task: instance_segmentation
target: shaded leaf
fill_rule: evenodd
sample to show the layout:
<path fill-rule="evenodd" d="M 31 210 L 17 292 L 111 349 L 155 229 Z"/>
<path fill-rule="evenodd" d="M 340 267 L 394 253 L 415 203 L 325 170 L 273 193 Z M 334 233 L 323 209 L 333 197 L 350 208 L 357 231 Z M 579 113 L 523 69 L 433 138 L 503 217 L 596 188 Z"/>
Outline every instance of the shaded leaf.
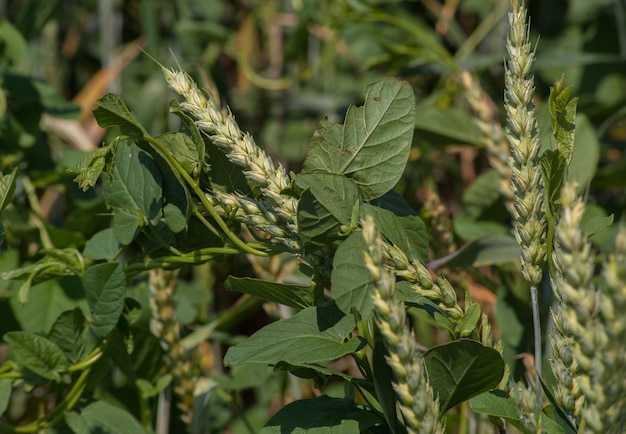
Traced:
<path fill-rule="evenodd" d="M 102 339 L 106 337 L 111 330 L 115 327 L 124 307 L 124 297 L 126 289 L 126 279 L 122 264 L 116 263 L 105 263 L 95 265 L 87 269 L 82 278 L 91 315 L 89 327 L 92 332 L 97 338 Z"/>
<path fill-rule="evenodd" d="M 3 378 L 0 381 L 0 417 L 4 414 L 7 409 L 10 402 L 11 395 L 12 389 L 12 385 L 13 379 Z"/>
<path fill-rule="evenodd" d="M 161 205 L 160 201 L 162 196 L 161 181 L 161 175 L 155 163 L 149 155 L 134 144 L 127 145 L 118 145 L 115 157 L 115 163 L 110 177 L 105 180 L 104 187 L 105 202 L 114 210 L 113 228 L 117 239 L 123 244 L 128 244 L 133 238 L 138 227 L 159 217 L 161 210 Z"/>
<path fill-rule="evenodd" d="M 580 188 L 584 188 L 593 178 L 598 166 L 600 155 L 600 144 L 592 123 L 586 115 L 579 114 L 576 119 L 576 134 L 574 148 L 567 174 L 568 181 L 574 181 L 578 182 Z"/>
<path fill-rule="evenodd" d="M 265 281 L 260 279 L 248 278 L 237 278 L 229 276 L 225 282 L 224 287 L 229 290 L 236 291 L 256 296 L 265 300 L 275 302 L 298 309 L 314 306 L 321 301 L 323 295 L 313 287 L 309 286 L 303 286 Z"/>
<path fill-rule="evenodd" d="M 457 267 L 477 267 L 503 264 L 509 262 L 519 261 L 520 253 L 519 245 L 513 236 L 506 234 L 494 234 L 483 238 L 477 239 L 467 244 L 452 255 L 437 261 L 435 261 L 436 267 L 446 266 Z"/>
<path fill-rule="evenodd" d="M 418 216 L 414 215 L 399 216 L 388 210 L 367 204 L 364 204 L 361 208 L 361 219 L 370 214 L 383 236 L 405 253 L 411 259 L 417 259 L 424 262 L 427 259 L 428 251 L 428 236 L 426 226 Z"/>
<path fill-rule="evenodd" d="M 560 207 L 560 198 L 561 188 L 563 183 L 566 166 L 566 157 L 558 150 L 547 150 L 542 154 L 540 159 L 544 184 L 546 213 L 547 217 L 555 224 Z"/>
<path fill-rule="evenodd" d="M 118 254 L 122 246 L 115 237 L 113 228 L 109 227 L 93 235 L 86 243 L 83 252 L 83 256 L 96 260 L 103 260 L 112 261 Z"/>
<path fill-rule="evenodd" d="M 443 109 L 438 107 L 430 101 L 419 104 L 416 109 L 416 119 L 415 124 L 417 137 L 423 132 L 427 132 L 435 135 L 447 143 L 466 143 L 478 146 L 482 144 L 481 134 L 471 116 L 467 111 L 455 108 L 449 108 Z"/>
<path fill-rule="evenodd" d="M 48 339 L 56 344 L 60 348 L 71 363 L 76 363 L 84 354 L 85 346 L 83 340 L 83 333 L 85 326 L 85 318 L 81 309 L 77 307 L 72 310 L 65 311 L 57 318 L 48 334 Z"/>
<path fill-rule="evenodd" d="M 333 259 L 333 268 L 331 274 L 331 293 L 337 305 L 343 312 L 348 313 L 355 309 L 367 320 L 371 317 L 374 305 L 372 295 L 375 288 L 375 282 L 365 263 L 364 252 L 368 251 L 361 231 L 356 231 L 340 244 Z"/>
<path fill-rule="evenodd" d="M 16 184 L 17 170 L 17 166 L 10 174 L 4 175 L 0 172 L 0 214 L 12 200 L 15 192 Z"/>
<path fill-rule="evenodd" d="M 309 253 L 319 248 L 327 246 L 338 239 L 342 233 L 348 232 L 352 225 L 352 216 L 354 209 L 360 205 L 360 196 L 357 186 L 346 177 L 331 174 L 315 173 L 317 174 L 299 175 L 296 182 L 306 190 L 302 194 L 298 206 L 298 224 L 301 238 L 306 248 Z"/>
<path fill-rule="evenodd" d="M 549 103 L 552 125 L 552 131 L 556 139 L 556 150 L 561 153 L 566 164 L 568 164 L 573 153 L 575 136 L 576 118 L 577 98 L 570 99 L 573 88 L 570 86 L 564 87 L 564 77 L 556 81 L 550 92 Z"/>
<path fill-rule="evenodd" d="M 104 401 L 95 401 L 83 408 L 80 414 L 73 412 L 65 412 L 65 421 L 75 434 L 91 433 L 106 434 L 141 434 L 147 432 L 130 413 L 119 407 Z"/>
<path fill-rule="evenodd" d="M 351 177 L 358 186 L 364 198 L 368 200 L 378 197 L 389 191 L 399 180 L 404 170 L 410 149 L 415 122 L 415 99 L 411 87 L 406 83 L 396 79 L 384 78 L 366 87 L 364 105 L 360 107 L 351 106 L 347 112 L 344 125 L 330 125 L 326 120 L 322 122 L 311 140 L 309 152 L 303 166 L 303 173 L 326 172 Z"/>
<path fill-rule="evenodd" d="M 430 383 L 433 388 L 434 394 L 439 397 L 440 405 L 440 414 L 444 414 L 449 409 L 464 401 L 496 387 L 499 383 L 504 373 L 504 363 L 499 353 L 494 349 L 483 345 L 477 341 L 466 339 L 463 339 L 432 348 L 424 354 L 424 361 Z"/>
<path fill-rule="evenodd" d="M 353 398 L 334 398 L 323 395 L 315 398 L 299 400 L 288 404 L 276 413 L 265 425 L 260 434 L 278 434 L 285 433 L 310 434 L 345 434 L 352 433 L 357 434 L 363 432 L 371 427 L 382 424 L 380 417 L 373 412 L 360 405 L 355 404 Z"/>
<path fill-rule="evenodd" d="M 266 326 L 241 343 L 229 348 L 224 359 L 225 365 L 235 365 L 243 363 L 259 363 L 274 364 L 283 361 L 294 364 L 305 363 L 319 363 L 332 360 L 356 351 L 364 345 L 361 337 L 353 337 L 345 341 L 356 325 L 354 316 L 344 314 L 334 307 L 309 307 L 299 312 L 290 318 L 281 320 Z"/>
<path fill-rule="evenodd" d="M 69 366 L 69 361 L 59 347 L 53 342 L 43 337 L 30 332 L 18 331 L 5 333 L 4 339 L 10 346 L 12 354 L 17 363 L 22 365 L 43 378 L 59 382 L 62 374 L 66 371 Z"/>

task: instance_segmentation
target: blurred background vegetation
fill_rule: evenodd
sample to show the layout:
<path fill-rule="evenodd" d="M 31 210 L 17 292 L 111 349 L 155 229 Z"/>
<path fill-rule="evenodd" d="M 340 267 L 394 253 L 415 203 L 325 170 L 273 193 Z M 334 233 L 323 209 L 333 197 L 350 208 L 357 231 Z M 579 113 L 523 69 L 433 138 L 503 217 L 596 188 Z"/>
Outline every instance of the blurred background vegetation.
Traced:
<path fill-rule="evenodd" d="M 1 0 L 0 5 L 0 155 L 0 172 L 7 174 L 16 169 L 20 180 L 14 202 L 1 215 L 0 272 L 37 260 L 40 248 L 57 247 L 95 248 L 89 240 L 110 222 L 98 188 L 82 193 L 67 170 L 106 138 L 90 114 L 98 99 L 107 92 L 119 93 L 151 135 L 177 128 L 167 109 L 173 95 L 167 88 L 158 64 L 181 66 L 206 88 L 215 89 L 237 118 L 243 130 L 251 132 L 262 146 L 291 170 L 298 172 L 311 136 L 322 116 L 341 123 L 348 104 L 359 103 L 365 86 L 381 76 L 398 76 L 410 82 L 418 98 L 415 138 L 409 164 L 397 189 L 419 213 L 430 191 L 437 191 L 449 214 L 454 245 L 460 246 L 488 234 L 510 232 L 510 217 L 493 181 L 481 136 L 455 74 L 464 69 L 475 74 L 490 98 L 486 102 L 504 121 L 502 106 L 507 0 L 232 0 L 46 0 Z M 551 84 L 563 75 L 579 100 L 576 153 L 572 169 L 587 188 L 591 215 L 622 217 L 626 202 L 626 2 L 619 0 L 529 0 L 533 40 L 537 41 L 536 83 L 538 112 L 544 147 L 552 144 L 546 103 Z M 266 371 L 221 373 L 220 350 L 203 343 L 196 346 L 196 369 L 211 377 L 225 393 L 218 395 L 209 415 L 217 426 L 237 432 L 254 432 L 289 396 L 313 394 L 310 384 L 298 392 L 285 381 L 259 388 L 268 377 Z M 451 271 L 499 325 L 509 362 L 528 350 L 529 312 L 525 290 L 508 265 L 489 262 L 478 272 Z M 279 261 L 251 264 L 241 258 L 184 271 L 177 295 L 179 319 L 189 332 L 235 304 L 238 295 L 226 292 L 220 284 L 228 273 L 289 280 L 289 268 Z M 9 330 L 47 331 L 59 312 L 85 302 L 73 278 L 50 283 L 24 307 L 15 300 L 18 284 L 0 281 L 0 335 Z M 267 306 L 263 311 L 234 319 L 222 339 L 227 343 L 280 315 Z M 159 353 L 157 341 L 145 335 L 133 356 L 136 368 L 158 377 Z M 114 376 L 100 390 L 136 412 L 136 403 L 126 395 L 132 385 Z M 26 417 L 32 403 L 14 402 L 9 417 L 16 421 Z M 593 235 L 598 250 L 610 250 L 612 229 Z M 428 346 L 438 341 L 426 324 L 418 338 Z M 148 302 L 145 282 L 138 281 L 133 297 Z M 443 255 L 433 245 L 433 259 Z M 520 360 L 518 376 L 525 371 Z M 549 307 L 549 291 L 544 306 Z"/>

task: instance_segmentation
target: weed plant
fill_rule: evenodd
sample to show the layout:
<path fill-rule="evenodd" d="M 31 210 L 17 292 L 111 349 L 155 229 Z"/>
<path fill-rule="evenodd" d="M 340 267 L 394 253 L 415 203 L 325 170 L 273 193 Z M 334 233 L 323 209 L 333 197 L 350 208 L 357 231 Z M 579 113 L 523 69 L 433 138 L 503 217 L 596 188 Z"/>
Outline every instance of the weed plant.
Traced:
<path fill-rule="evenodd" d="M 0 178 L 0 210 L 7 229 L 3 225 L 0 240 L 8 246 L 19 246 L 19 213 L 29 216 L 40 243 L 33 261 L 4 270 L 3 280 L 21 283 L 11 287 L 11 318 L 19 318 L 20 325 L 3 326 L 7 353 L 0 364 L 0 432 L 342 432 L 343 433 L 505 432 L 517 430 L 525 433 L 620 433 L 626 423 L 626 227 L 612 224 L 613 216 L 587 216 L 588 179 L 583 178 L 576 101 L 572 89 L 556 79 L 547 101 L 551 138 L 544 140 L 536 106 L 534 45 L 524 4 L 511 0 L 504 91 L 505 129 L 476 73 L 464 70 L 437 40 L 419 26 L 372 8 L 363 12 L 363 22 L 387 23 L 391 28 L 408 30 L 426 48 L 419 60 L 433 61 L 450 73 L 449 82 L 461 90 L 473 115 L 464 125 L 483 144 L 492 170 L 487 170 L 467 189 L 465 217 L 450 220 L 451 212 L 433 186 L 420 186 L 427 193 L 419 216 L 400 192 L 414 168 L 415 132 L 429 112 L 406 80 L 381 77 L 365 87 L 361 105 L 349 105 L 342 119 L 323 118 L 314 131 L 297 174 L 258 145 L 251 134 L 243 130 L 216 90 L 205 89 L 180 67 L 157 66 L 175 97 L 169 112 L 177 119 L 175 130 L 154 135 L 127 106 L 123 97 L 112 93 L 100 98 L 93 113 L 99 126 L 110 132 L 105 144 L 90 152 L 70 169 L 77 187 L 101 195 L 111 218 L 82 245 L 64 239 L 44 220 L 35 187 L 19 164 Z M 494 322 L 476 287 L 511 285 L 529 303 L 528 363 L 524 371 L 515 364 L 513 337 L 496 329 L 515 316 Z M 491 207 L 507 212 L 512 224 L 503 230 L 478 216 Z M 194 292 L 199 300 L 209 284 L 218 290 L 215 300 L 191 306 L 185 295 Z M 242 321 L 265 317 L 249 337 L 237 331 Z M 43 323 L 22 313 L 34 304 L 45 310 L 30 315 L 52 316 Z M 612 248 L 601 248 L 597 235 L 613 233 Z M 232 292 L 242 295 L 232 304 L 221 304 Z M 497 293 L 501 300 L 514 295 L 512 287 Z M 256 402 L 251 403 L 246 391 L 254 390 Z M 20 91 L 11 88 L 14 105 Z M 244 266 L 255 273 L 237 273 Z"/>

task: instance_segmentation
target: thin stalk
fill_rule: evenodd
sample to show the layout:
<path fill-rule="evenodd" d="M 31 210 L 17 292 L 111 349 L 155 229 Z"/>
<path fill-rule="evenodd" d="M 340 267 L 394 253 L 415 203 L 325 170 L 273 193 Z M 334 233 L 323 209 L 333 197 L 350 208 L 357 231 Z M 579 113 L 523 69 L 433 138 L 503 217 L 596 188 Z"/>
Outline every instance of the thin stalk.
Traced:
<path fill-rule="evenodd" d="M 539 311 L 538 294 L 537 287 L 533 285 L 530 289 L 532 311 L 533 325 L 535 352 L 535 383 L 536 397 L 539 408 L 541 408 L 542 402 L 542 390 L 540 382 L 540 377 L 542 373 L 542 349 L 541 328 Z"/>

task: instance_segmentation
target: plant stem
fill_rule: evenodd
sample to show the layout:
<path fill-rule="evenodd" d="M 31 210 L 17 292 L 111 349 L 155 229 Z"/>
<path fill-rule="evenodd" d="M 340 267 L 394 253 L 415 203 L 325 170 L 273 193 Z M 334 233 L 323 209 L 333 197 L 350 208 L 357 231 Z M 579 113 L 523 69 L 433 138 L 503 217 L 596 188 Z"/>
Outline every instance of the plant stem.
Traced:
<path fill-rule="evenodd" d="M 538 299 L 538 291 L 536 286 L 532 285 L 530 289 L 532 311 L 533 325 L 535 353 L 535 384 L 537 404 L 540 409 L 542 408 L 542 390 L 540 382 L 540 378 L 542 371 L 542 348 L 541 329 Z"/>

